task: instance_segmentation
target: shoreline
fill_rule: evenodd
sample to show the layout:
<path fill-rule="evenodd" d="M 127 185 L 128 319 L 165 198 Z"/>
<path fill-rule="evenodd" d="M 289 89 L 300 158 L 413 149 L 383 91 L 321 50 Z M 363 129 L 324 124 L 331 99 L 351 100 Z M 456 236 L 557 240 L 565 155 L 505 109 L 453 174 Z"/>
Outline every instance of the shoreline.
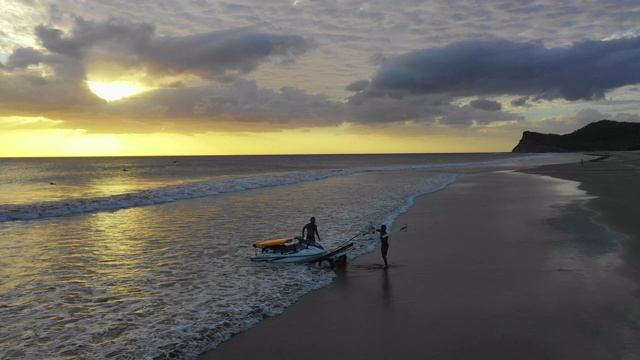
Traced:
<path fill-rule="evenodd" d="M 456 182 L 443 190 L 416 198 L 413 207 L 396 219 L 396 224 L 410 223 L 409 232 L 395 234 L 390 238 L 389 269 L 383 270 L 379 249 L 356 259 L 336 271 L 337 277 L 332 284 L 304 296 L 279 316 L 265 319 L 252 329 L 236 335 L 216 348 L 201 355 L 198 359 L 279 359 L 286 358 L 325 359 L 333 356 L 379 359 L 425 358 L 448 359 L 473 358 L 512 359 L 621 359 L 639 355 L 640 321 L 638 294 L 639 225 L 633 220 L 640 195 L 633 187 L 640 167 L 640 153 L 617 153 L 599 162 L 551 165 L 509 173 L 479 173 L 460 176 Z M 599 197 L 588 200 L 588 210 L 583 207 L 585 195 L 577 188 Z M 598 212 L 597 221 L 607 227 L 592 223 L 589 208 Z M 605 228 L 628 235 L 620 241 Z"/>
<path fill-rule="evenodd" d="M 587 206 L 598 213 L 594 220 L 602 224 L 614 232 L 622 234 L 625 238 L 621 240 L 622 254 L 625 258 L 621 271 L 640 285 L 640 223 L 637 219 L 637 214 L 640 214 L 640 189 L 637 185 L 640 180 L 640 151 L 632 151 L 630 152 L 615 152 L 587 162 L 582 166 L 578 164 L 544 165 L 537 168 L 521 170 L 522 172 L 548 176 L 580 183 L 578 188 L 585 191 L 594 198 L 590 200 Z M 640 287 L 635 295 L 640 297 Z"/>

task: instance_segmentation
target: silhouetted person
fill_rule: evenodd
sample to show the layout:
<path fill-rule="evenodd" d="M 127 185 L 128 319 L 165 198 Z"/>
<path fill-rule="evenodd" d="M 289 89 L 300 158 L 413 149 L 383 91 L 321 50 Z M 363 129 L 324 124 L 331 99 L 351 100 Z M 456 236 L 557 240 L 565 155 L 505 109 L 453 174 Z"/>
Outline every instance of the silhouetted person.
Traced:
<path fill-rule="evenodd" d="M 302 237 L 304 238 L 308 241 L 314 242 L 317 234 L 317 237 L 318 241 L 320 241 L 320 237 L 317 229 L 317 225 L 315 223 L 315 217 L 311 217 L 310 222 L 303 227 L 302 232 Z M 305 235 L 305 229 L 306 231 L 306 238 Z"/>
<path fill-rule="evenodd" d="M 388 237 L 386 229 L 386 225 L 381 225 L 380 229 L 375 229 L 380 233 L 381 245 L 381 251 L 382 257 L 384 261 L 384 269 L 388 268 L 387 255 L 389 245 L 388 242 Z"/>

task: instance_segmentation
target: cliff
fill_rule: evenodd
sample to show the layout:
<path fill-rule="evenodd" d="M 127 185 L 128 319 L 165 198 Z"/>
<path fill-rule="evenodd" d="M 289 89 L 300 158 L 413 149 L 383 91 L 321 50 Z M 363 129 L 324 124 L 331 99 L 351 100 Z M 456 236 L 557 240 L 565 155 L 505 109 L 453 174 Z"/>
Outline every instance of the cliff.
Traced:
<path fill-rule="evenodd" d="M 512 152 L 519 153 L 562 152 L 607 151 L 623 151 L 640 150 L 640 123 L 621 122 L 606 120 L 590 123 L 590 124 L 569 134 L 562 135 L 552 134 L 543 134 L 529 131 L 525 131 L 517 146 L 513 148 Z"/>

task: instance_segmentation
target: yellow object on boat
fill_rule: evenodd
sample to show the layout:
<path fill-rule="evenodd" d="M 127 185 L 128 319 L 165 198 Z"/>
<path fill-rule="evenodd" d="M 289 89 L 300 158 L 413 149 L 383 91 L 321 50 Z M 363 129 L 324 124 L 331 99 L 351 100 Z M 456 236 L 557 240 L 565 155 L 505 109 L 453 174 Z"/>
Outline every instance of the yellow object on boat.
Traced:
<path fill-rule="evenodd" d="M 265 247 L 272 246 L 283 245 L 294 240 L 293 238 L 280 238 L 282 239 L 278 239 L 266 240 L 253 244 L 254 247 Z"/>

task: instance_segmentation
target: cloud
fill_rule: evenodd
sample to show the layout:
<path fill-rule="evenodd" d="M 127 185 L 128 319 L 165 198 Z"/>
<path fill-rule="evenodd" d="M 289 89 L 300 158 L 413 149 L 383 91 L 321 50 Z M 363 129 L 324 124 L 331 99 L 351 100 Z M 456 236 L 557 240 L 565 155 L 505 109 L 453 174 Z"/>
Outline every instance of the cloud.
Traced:
<path fill-rule="evenodd" d="M 427 6 L 412 0 L 402 0 L 400 4 L 348 2 L 299 2 L 298 6 L 283 6 L 274 11 L 271 2 L 143 2 L 132 8 L 123 0 L 111 0 L 87 6 L 72 1 L 49 7 L 50 18 L 37 20 L 48 24 L 30 28 L 35 29 L 35 42 L 13 42 L 0 70 L 0 114 L 36 115 L 66 121 L 55 125 L 104 132 L 198 131 L 247 129 L 253 131 L 336 125 L 342 123 L 373 125 L 396 123 L 413 126 L 450 125 L 459 128 L 509 121 L 514 128 L 526 123 L 521 114 L 530 114 L 544 99 L 599 100 L 613 88 L 638 83 L 638 38 L 613 36 L 607 41 L 582 41 L 567 47 L 557 47 L 587 36 L 604 38 L 635 23 L 630 19 L 604 21 L 594 15 L 628 13 L 612 6 L 597 12 L 594 5 L 579 12 L 591 28 L 560 24 L 573 10 L 550 0 L 537 2 L 505 1 L 499 4 L 483 2 L 473 5 L 436 1 Z M 157 89 L 109 104 L 94 96 L 84 83 L 97 73 L 124 78 L 140 75 L 141 84 Z M 269 62 L 287 66 L 305 56 L 295 69 L 274 73 L 261 65 Z M 493 99 L 510 94 L 514 108 L 511 112 Z M 456 105 L 461 97 L 477 98 L 464 106 Z M 331 97 L 316 93 L 317 89 L 329 92 L 336 88 Z M 341 89 L 353 93 L 340 102 Z M 323 46 L 322 51 L 311 51 L 317 42 Z M 99 21 L 106 13 L 119 16 Z M 84 18 L 60 10 L 78 11 Z M 631 103 L 622 111 L 635 112 Z M 524 21 L 536 14 L 535 22 Z M 506 38 L 510 40 L 472 40 Z"/>
<path fill-rule="evenodd" d="M 167 88 L 147 92 L 119 101 L 94 105 L 91 118 L 82 114 L 66 116 L 67 126 L 71 125 L 94 132 L 113 133 L 180 132 L 233 131 L 247 131 L 256 132 L 271 131 L 288 128 L 317 127 L 338 125 L 343 119 L 343 107 L 338 103 L 330 101 L 326 96 L 310 94 L 298 89 L 285 87 L 277 91 L 259 88 L 255 81 L 239 79 L 230 83 L 216 85 Z M 109 119 L 106 123 L 103 119 Z"/>
<path fill-rule="evenodd" d="M 530 99 L 529 98 L 528 96 L 524 96 L 519 98 L 518 98 L 511 101 L 511 105 L 515 107 L 526 107 L 531 106 L 526 102 Z"/>
<path fill-rule="evenodd" d="M 362 123 L 378 123 L 409 122 L 430 125 L 434 124 L 467 127 L 474 125 L 485 125 L 499 121 L 523 121 L 522 115 L 501 111 L 500 103 L 490 100 L 479 100 L 473 101 L 468 105 L 461 106 L 453 104 L 451 97 L 444 95 L 411 95 L 399 97 L 382 96 L 368 92 L 360 92 L 350 97 L 347 103 L 347 120 Z"/>
<path fill-rule="evenodd" d="M 505 40 L 465 41 L 443 47 L 410 52 L 392 58 L 379 69 L 371 81 L 371 90 L 394 96 L 410 94 L 449 94 L 453 96 L 475 96 L 512 95 L 563 98 L 570 101 L 602 99 L 608 90 L 640 82 L 640 36 L 603 41 L 586 41 L 563 48 L 546 48 L 539 42 L 522 43 Z"/>
<path fill-rule="evenodd" d="M 187 98 L 195 93 L 201 94 L 203 87 L 190 89 L 180 77 L 170 77 L 170 75 L 193 75 L 232 83 L 254 70 L 262 63 L 274 60 L 286 65 L 310 49 L 312 43 L 296 35 L 271 34 L 246 28 L 181 36 L 157 36 L 153 25 L 112 18 L 102 22 L 88 21 L 76 16 L 72 32 L 67 33 L 57 28 L 40 25 L 34 29 L 42 48 L 18 47 L 9 55 L 0 75 L 0 116 L 25 115 L 30 114 L 68 120 L 67 126 L 82 126 L 88 129 L 104 127 L 85 120 L 78 124 L 79 119 L 96 118 L 106 114 L 116 117 L 145 119 L 144 111 L 157 116 L 159 109 L 165 109 L 164 116 L 183 116 L 192 111 L 195 99 L 202 102 L 204 97 Z M 91 93 L 87 86 L 88 72 L 94 61 L 98 61 L 97 71 L 105 71 L 111 66 L 119 77 L 130 73 L 141 72 L 161 86 L 171 87 L 170 96 L 163 96 L 157 91 L 145 101 L 143 96 L 118 104 L 108 104 Z M 225 98 L 223 109 L 229 109 L 229 117 L 237 118 L 252 106 L 246 103 L 233 107 L 230 103 L 240 101 L 231 95 L 244 90 L 231 86 L 229 92 L 221 87 L 212 86 L 207 89 L 210 106 L 200 107 L 207 110 L 199 114 L 214 114 L 210 107 L 220 105 L 212 94 L 216 91 L 222 91 L 216 96 Z M 304 101 L 287 102 L 285 92 L 291 97 L 295 91 L 288 90 L 280 94 L 285 100 L 266 100 L 273 109 L 269 111 L 264 103 L 252 104 L 270 115 L 284 113 L 283 104 L 290 104 L 293 109 L 302 110 L 300 117 L 309 116 L 310 112 L 318 110 L 312 104 L 324 102 L 321 96 L 309 96 L 312 105 Z M 231 117 L 232 110 L 238 110 L 240 115 Z M 309 110 L 300 108 L 309 104 Z M 140 101 L 135 107 L 130 104 Z"/>
<path fill-rule="evenodd" d="M 477 100 L 474 100 L 470 102 L 470 106 L 474 108 L 489 111 L 499 111 L 502 109 L 502 105 L 498 102 L 493 100 L 481 99 Z"/>
<path fill-rule="evenodd" d="M 311 48 L 313 43 L 297 35 L 283 35 L 260 32 L 246 28 L 196 34 L 184 36 L 156 36 L 154 25 L 142 23 L 134 23 L 120 19 L 111 18 L 103 22 L 88 21 L 78 17 L 75 21 L 73 31 L 67 36 L 62 30 L 41 25 L 36 27 L 36 34 L 42 45 L 48 52 L 71 58 L 84 58 L 96 51 L 103 58 L 108 58 L 126 67 L 142 68 L 151 73 L 189 73 L 208 78 L 224 78 L 230 71 L 245 74 L 255 70 L 260 64 L 278 56 L 283 64 L 288 64 Z M 21 52 L 35 57 L 35 49 L 19 49 L 11 56 L 25 57 Z"/>
<path fill-rule="evenodd" d="M 45 61 L 45 56 L 41 52 L 31 48 L 18 48 L 8 57 L 7 66 L 9 69 L 16 68 L 23 68 L 27 67 L 31 65 L 35 65 Z"/>
<path fill-rule="evenodd" d="M 528 122 L 526 130 L 534 131 L 543 133 L 558 134 L 568 134 L 589 124 L 595 122 L 605 119 L 624 122 L 640 122 L 640 116 L 628 113 L 616 113 L 615 115 L 592 108 L 585 108 L 565 116 L 550 117 L 540 121 Z"/>
<path fill-rule="evenodd" d="M 367 88 L 370 84 L 369 80 L 360 80 L 350 84 L 345 87 L 345 90 L 354 92 L 361 91 Z"/>
<path fill-rule="evenodd" d="M 589 108 L 581 110 L 574 115 L 572 117 L 579 129 L 580 128 L 586 126 L 587 124 L 605 119 L 618 121 L 625 122 L 640 122 L 640 116 L 632 114 L 626 113 L 617 113 L 616 115 L 612 115 L 608 113 L 603 113 L 598 110 Z"/>

